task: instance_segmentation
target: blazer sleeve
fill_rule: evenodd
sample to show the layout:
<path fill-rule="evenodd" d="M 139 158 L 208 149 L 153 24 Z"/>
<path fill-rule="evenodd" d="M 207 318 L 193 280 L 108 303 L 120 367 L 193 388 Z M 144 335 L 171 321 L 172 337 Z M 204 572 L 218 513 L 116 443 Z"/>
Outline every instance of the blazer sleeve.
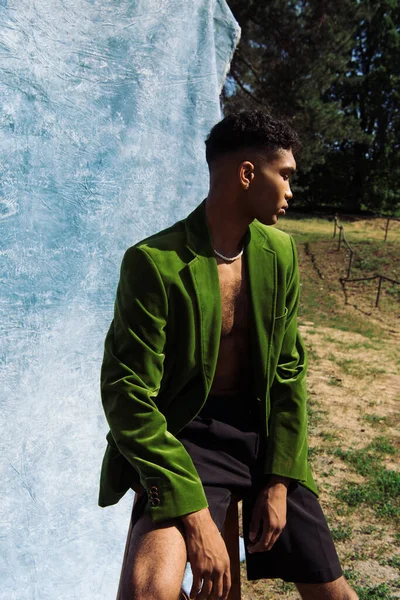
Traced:
<path fill-rule="evenodd" d="M 101 391 L 103 408 L 114 440 L 119 450 L 140 475 L 140 481 L 150 496 L 155 496 L 154 502 L 150 502 L 150 513 L 155 522 L 203 509 L 208 506 L 201 481 L 189 455 L 180 441 L 168 431 L 165 417 L 158 409 L 155 401 L 163 375 L 164 353 L 168 312 L 168 301 L 164 284 L 155 263 L 145 249 L 134 246 L 126 252 L 122 262 L 114 309 L 114 317 L 106 337 L 101 372 Z"/>
<path fill-rule="evenodd" d="M 279 357 L 270 392 L 270 407 L 269 430 L 266 456 L 265 473 L 279 475 L 295 479 L 303 483 L 307 481 L 308 457 L 307 428 L 307 398 L 306 381 L 307 359 L 306 350 L 298 329 L 297 316 L 299 301 L 299 276 L 297 251 L 294 240 L 290 237 L 292 249 L 292 268 L 286 291 L 286 301 L 287 313 Z"/>

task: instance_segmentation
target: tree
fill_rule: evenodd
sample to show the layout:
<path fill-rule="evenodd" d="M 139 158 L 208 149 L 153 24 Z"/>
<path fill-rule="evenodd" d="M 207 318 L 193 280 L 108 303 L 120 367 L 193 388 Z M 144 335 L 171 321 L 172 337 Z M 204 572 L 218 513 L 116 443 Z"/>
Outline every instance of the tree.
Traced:
<path fill-rule="evenodd" d="M 346 114 L 351 114 L 358 118 L 361 128 L 368 136 L 368 142 L 354 143 L 349 150 L 349 158 L 353 164 L 351 186 L 356 197 L 360 199 L 365 206 L 371 209 L 391 211 L 399 205 L 400 197 L 399 177 L 400 173 L 400 20 L 400 6 L 397 0 L 383 0 L 379 1 L 363 0 L 361 4 L 363 9 L 362 17 L 358 24 L 355 37 L 356 43 L 346 74 L 339 84 L 332 89 L 332 95 L 341 98 L 342 106 Z"/>
<path fill-rule="evenodd" d="M 272 0 L 267 3 L 254 1 L 231 0 L 229 4 L 242 29 L 242 37 L 234 57 L 222 97 L 224 114 L 245 108 L 263 108 L 291 121 L 302 138 L 303 148 L 298 160 L 300 174 L 294 187 L 296 200 L 313 206 L 322 202 L 356 208 L 362 205 L 380 207 L 393 204 L 395 192 L 389 190 L 389 174 L 398 160 L 399 118 L 398 69 L 400 64 L 398 34 L 398 9 L 396 0 L 375 1 L 367 0 L 324 0 L 294 1 Z M 361 80 L 368 64 L 373 73 L 368 75 L 368 84 Z M 390 83 L 397 89 L 393 93 Z"/>

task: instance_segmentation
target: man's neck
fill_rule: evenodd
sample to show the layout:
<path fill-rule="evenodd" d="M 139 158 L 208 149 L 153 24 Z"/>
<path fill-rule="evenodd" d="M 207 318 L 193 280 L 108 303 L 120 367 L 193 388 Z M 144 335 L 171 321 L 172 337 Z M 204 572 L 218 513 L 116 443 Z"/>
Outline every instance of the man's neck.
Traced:
<path fill-rule="evenodd" d="M 219 196 L 208 194 L 205 206 L 207 222 L 210 230 L 214 249 L 227 256 L 234 256 L 242 250 L 243 244 L 243 239 L 248 229 L 249 221 L 239 214 L 235 201 Z"/>

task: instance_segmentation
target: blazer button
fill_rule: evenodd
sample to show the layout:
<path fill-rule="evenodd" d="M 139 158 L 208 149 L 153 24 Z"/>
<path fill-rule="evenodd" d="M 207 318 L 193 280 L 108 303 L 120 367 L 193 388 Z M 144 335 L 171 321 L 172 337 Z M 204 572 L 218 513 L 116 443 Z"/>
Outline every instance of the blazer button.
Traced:
<path fill-rule="evenodd" d="M 150 502 L 151 506 L 155 507 L 159 505 L 160 503 L 160 499 L 157 497 L 152 497 Z"/>

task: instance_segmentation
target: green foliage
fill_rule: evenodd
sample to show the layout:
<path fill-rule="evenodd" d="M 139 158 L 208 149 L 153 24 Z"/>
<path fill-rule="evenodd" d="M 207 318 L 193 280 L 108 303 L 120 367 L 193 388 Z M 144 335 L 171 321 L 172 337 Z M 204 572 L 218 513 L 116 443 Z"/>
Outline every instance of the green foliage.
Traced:
<path fill-rule="evenodd" d="M 222 95 L 222 104 L 224 115 L 239 109 L 263 108 L 291 121 L 303 140 L 303 149 L 298 158 L 299 174 L 293 182 L 296 203 L 313 208 L 320 208 L 322 204 L 344 208 L 348 211 L 358 211 L 363 208 L 394 214 L 400 205 L 399 182 L 400 174 L 400 6 L 397 0 L 271 0 L 267 2 L 252 0 L 227 0 L 242 29 L 241 41 L 235 53 Z"/>
<path fill-rule="evenodd" d="M 361 587 L 357 585 L 354 585 L 354 588 L 358 595 L 360 600 L 394 600 L 395 598 L 391 593 L 390 587 L 385 583 L 375 587 Z"/>

